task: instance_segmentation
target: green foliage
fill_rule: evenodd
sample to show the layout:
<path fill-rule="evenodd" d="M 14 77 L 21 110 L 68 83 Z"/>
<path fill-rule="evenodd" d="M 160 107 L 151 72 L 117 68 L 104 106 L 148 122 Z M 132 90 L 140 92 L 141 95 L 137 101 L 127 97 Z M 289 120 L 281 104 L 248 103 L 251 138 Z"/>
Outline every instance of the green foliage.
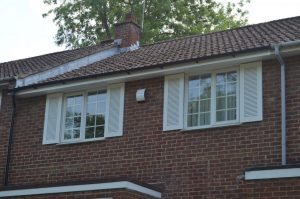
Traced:
<path fill-rule="evenodd" d="M 251 0 L 242 0 L 238 3 L 228 3 L 224 5 L 214 0 L 145 0 L 144 24 L 144 30 L 142 34 L 142 39 L 141 43 L 149 43 L 189 35 L 204 33 L 238 27 L 247 24 L 247 12 L 244 8 Z M 102 40 L 113 38 L 114 32 L 114 24 L 123 20 L 123 15 L 131 10 L 135 15 L 141 25 L 143 2 L 144 0 L 44 0 L 44 3 L 52 8 L 42 16 L 54 16 L 53 20 L 59 28 L 55 37 L 55 42 L 59 45 L 65 45 L 70 48 L 75 48 L 98 43 Z"/>

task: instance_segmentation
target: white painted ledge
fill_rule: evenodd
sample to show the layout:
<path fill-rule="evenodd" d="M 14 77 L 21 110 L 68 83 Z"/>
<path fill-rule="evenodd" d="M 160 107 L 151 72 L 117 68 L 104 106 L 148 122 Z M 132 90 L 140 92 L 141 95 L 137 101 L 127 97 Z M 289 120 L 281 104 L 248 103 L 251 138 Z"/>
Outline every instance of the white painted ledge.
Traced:
<path fill-rule="evenodd" d="M 255 180 L 268 179 L 272 179 L 289 178 L 300 177 L 300 168 L 280 168 L 278 169 L 255 170 L 249 171 L 245 171 L 245 180 Z"/>
<path fill-rule="evenodd" d="M 105 190 L 122 189 L 126 189 L 131 191 L 135 191 L 156 198 L 161 198 L 161 193 L 157 191 L 137 184 L 127 181 L 121 181 L 117 182 L 109 182 L 105 183 L 89 184 L 78 185 L 62 186 L 50 187 L 42 188 L 38 188 L 22 189 L 14 190 L 0 191 L 0 198 L 10 197 L 17 196 L 26 196 L 44 194 L 53 194 L 62 193 L 75 192 L 90 191 Z"/>

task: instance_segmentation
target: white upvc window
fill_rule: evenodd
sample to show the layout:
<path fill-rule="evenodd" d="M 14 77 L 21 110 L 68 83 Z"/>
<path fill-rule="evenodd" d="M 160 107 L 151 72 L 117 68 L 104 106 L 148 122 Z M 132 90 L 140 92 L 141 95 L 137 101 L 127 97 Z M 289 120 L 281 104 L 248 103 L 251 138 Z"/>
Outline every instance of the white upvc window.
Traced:
<path fill-rule="evenodd" d="M 106 108 L 106 100 L 107 90 L 95 90 L 97 91 L 82 92 L 84 93 L 69 94 L 64 97 L 64 106 L 62 132 L 62 140 L 68 142 L 66 141 L 86 140 L 99 139 L 104 137 L 105 122 Z"/>
<path fill-rule="evenodd" d="M 164 130 L 209 128 L 219 126 L 223 126 L 248 122 L 258 121 L 262 120 L 262 83 L 261 62 L 255 62 L 253 63 L 241 64 L 240 67 L 230 67 L 226 69 L 200 72 L 198 73 L 169 75 L 165 77 L 164 102 Z M 181 97 L 183 92 L 184 98 Z"/>
<path fill-rule="evenodd" d="M 186 90 L 185 97 L 185 128 L 190 129 L 197 128 L 201 128 L 227 124 L 234 123 L 238 122 L 239 111 L 238 107 L 239 85 L 239 78 L 237 69 L 231 69 L 224 71 L 217 71 L 215 72 L 187 75 L 185 85 Z"/>
<path fill-rule="evenodd" d="M 43 143 L 48 144 L 66 143 L 99 140 L 109 137 L 123 136 L 123 122 L 124 100 L 124 83 L 120 84 L 113 84 L 104 89 L 97 89 L 89 91 L 63 94 L 64 93 L 50 94 L 47 96 L 45 116 Z"/>

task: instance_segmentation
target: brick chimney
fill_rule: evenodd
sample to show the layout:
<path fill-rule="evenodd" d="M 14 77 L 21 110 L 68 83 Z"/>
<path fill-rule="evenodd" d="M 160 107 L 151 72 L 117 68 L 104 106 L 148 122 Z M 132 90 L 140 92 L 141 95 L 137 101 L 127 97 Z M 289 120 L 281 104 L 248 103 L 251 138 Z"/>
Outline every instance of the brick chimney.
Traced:
<path fill-rule="evenodd" d="M 115 39 L 121 41 L 121 45 L 120 43 L 121 48 L 124 51 L 128 51 L 137 49 L 139 46 L 140 35 L 141 29 L 139 25 L 138 25 L 134 16 L 133 13 L 129 12 L 131 13 L 126 14 L 124 22 L 119 23 L 115 24 Z"/>

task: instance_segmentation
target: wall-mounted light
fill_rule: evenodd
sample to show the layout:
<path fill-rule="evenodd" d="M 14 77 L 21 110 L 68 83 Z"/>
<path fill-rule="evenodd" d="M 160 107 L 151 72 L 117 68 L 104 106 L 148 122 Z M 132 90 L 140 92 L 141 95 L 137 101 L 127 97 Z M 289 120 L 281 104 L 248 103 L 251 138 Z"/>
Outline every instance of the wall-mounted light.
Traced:
<path fill-rule="evenodd" d="M 138 89 L 136 93 L 136 100 L 137 102 L 141 102 L 145 101 L 145 95 L 146 89 Z"/>

